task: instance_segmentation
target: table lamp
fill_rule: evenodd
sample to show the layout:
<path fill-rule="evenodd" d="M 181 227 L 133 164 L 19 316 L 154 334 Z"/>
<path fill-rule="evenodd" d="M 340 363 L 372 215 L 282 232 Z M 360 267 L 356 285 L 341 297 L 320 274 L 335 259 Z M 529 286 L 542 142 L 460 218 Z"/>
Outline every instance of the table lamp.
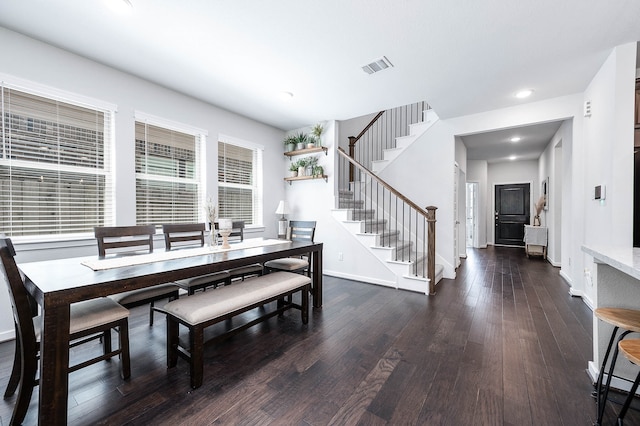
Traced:
<path fill-rule="evenodd" d="M 278 222 L 278 238 L 283 239 L 286 237 L 287 223 L 287 219 L 286 221 L 285 215 L 289 213 L 288 205 L 286 201 L 281 200 L 275 212 L 277 214 L 282 215 Z"/>

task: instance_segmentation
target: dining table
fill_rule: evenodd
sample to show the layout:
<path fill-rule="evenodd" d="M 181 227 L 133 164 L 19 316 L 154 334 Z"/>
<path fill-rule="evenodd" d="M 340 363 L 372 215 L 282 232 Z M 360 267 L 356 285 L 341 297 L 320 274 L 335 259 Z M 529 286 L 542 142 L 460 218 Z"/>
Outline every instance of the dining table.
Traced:
<path fill-rule="evenodd" d="M 148 255 L 125 256 L 116 254 L 102 258 L 96 256 L 18 263 L 18 267 L 24 275 L 27 290 L 41 308 L 40 377 L 38 412 L 39 425 L 63 425 L 67 423 L 68 378 L 70 305 L 73 303 L 216 272 L 290 256 L 309 255 L 312 280 L 312 302 L 314 308 L 322 308 L 322 243 L 264 239 L 263 243 L 248 240 L 230 249 L 223 249 L 218 246 L 201 248 L 189 255 L 179 250 L 177 257 L 160 250 Z"/>

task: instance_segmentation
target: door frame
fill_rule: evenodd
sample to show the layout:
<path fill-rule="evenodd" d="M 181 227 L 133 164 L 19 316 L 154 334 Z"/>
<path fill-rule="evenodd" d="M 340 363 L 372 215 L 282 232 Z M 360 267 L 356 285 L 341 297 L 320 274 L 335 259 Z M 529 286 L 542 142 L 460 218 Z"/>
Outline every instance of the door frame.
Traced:
<path fill-rule="evenodd" d="M 465 186 L 466 188 L 466 199 L 468 199 L 469 189 L 470 185 L 475 188 L 474 192 L 474 196 L 472 202 L 473 211 L 472 224 L 471 243 L 470 247 L 478 248 L 479 219 L 479 195 L 480 181 L 468 181 Z M 465 227 L 467 218 L 465 213 Z M 467 211 L 464 212 L 467 213 L 469 207 L 467 204 Z"/>
<path fill-rule="evenodd" d="M 492 182 L 491 185 L 492 189 L 491 194 L 491 201 L 489 213 L 491 227 L 491 245 L 496 245 L 495 238 L 495 205 L 496 199 L 495 194 L 496 186 L 503 185 L 529 184 L 530 217 L 533 218 L 533 209 L 534 203 L 533 199 L 534 191 L 534 182 L 530 180 L 528 181 L 516 181 L 496 182 Z"/>

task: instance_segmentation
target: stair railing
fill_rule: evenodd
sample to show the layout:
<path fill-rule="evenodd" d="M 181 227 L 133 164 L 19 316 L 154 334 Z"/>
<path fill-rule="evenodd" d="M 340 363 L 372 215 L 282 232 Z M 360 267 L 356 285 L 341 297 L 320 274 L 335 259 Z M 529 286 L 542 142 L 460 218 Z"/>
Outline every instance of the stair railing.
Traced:
<path fill-rule="evenodd" d="M 338 193 L 343 197 L 339 202 L 340 207 L 353 207 L 352 220 L 363 220 L 365 225 L 364 233 L 379 234 L 379 243 L 382 247 L 395 247 L 394 261 L 412 262 L 412 275 L 429 279 L 429 294 L 435 294 L 435 213 L 436 207 L 430 206 L 424 210 L 357 161 L 351 158 L 342 148 L 338 148 L 338 172 L 342 190 Z M 349 181 L 345 178 L 349 174 Z"/>
<path fill-rule="evenodd" d="M 349 136 L 349 156 L 358 162 L 371 168 L 371 162 L 383 159 L 383 153 L 385 149 L 394 148 L 396 143 L 396 138 L 409 135 L 409 125 L 423 121 L 423 112 L 431 108 L 425 101 L 415 103 L 379 112 L 357 136 Z M 350 167 L 350 181 L 352 181 L 354 169 Z"/>

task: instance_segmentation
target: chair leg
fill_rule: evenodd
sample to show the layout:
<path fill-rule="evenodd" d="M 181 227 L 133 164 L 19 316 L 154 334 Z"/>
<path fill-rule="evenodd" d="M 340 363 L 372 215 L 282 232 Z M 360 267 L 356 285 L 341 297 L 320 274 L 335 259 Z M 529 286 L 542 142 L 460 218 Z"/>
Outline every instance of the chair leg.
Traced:
<path fill-rule="evenodd" d="M 102 335 L 103 351 L 104 354 L 109 354 L 112 350 L 112 343 L 111 330 L 105 330 Z M 111 359 L 107 359 L 108 362 Z"/>
<path fill-rule="evenodd" d="M 14 356 L 14 360 L 11 375 L 8 382 L 6 390 L 4 394 L 4 398 L 11 397 L 15 392 L 20 382 L 22 366 L 22 355 L 21 350 L 20 335 L 16 326 L 16 335 Z"/>
<path fill-rule="evenodd" d="M 305 287 L 301 292 L 301 307 L 302 307 L 301 311 L 301 315 L 303 324 L 307 324 L 308 323 L 309 315 L 309 292 L 308 288 Z"/>
<path fill-rule="evenodd" d="M 26 415 L 36 381 L 37 363 L 37 357 L 33 355 L 22 359 L 22 380 L 21 380 L 17 398 L 10 423 L 10 425 L 18 425 L 22 424 Z M 21 353 L 25 353 L 24 348 L 21 348 Z"/>
<path fill-rule="evenodd" d="M 125 319 L 121 321 L 119 328 L 119 342 L 121 353 L 121 375 L 124 380 L 129 379 L 131 374 L 130 359 L 130 347 L 129 342 L 128 323 L 128 319 Z M 109 332 L 110 335 L 110 329 Z"/>
<path fill-rule="evenodd" d="M 153 326 L 154 318 L 154 309 L 153 311 L 154 305 L 154 301 L 151 301 L 149 311 L 149 322 L 150 326 Z"/>
<path fill-rule="evenodd" d="M 597 415 L 598 415 L 596 424 L 601 425 L 605 409 L 614 369 L 617 359 L 619 349 L 616 343 L 611 361 L 606 383 L 603 389 L 602 386 L 602 382 L 605 366 L 611 349 L 615 340 L 616 335 L 619 328 L 615 327 L 612 333 L 610 341 L 606 352 L 598 379 L 596 392 L 597 404 Z M 630 330 L 626 330 L 618 337 L 617 342 L 620 342 L 628 334 L 632 332 Z"/>

